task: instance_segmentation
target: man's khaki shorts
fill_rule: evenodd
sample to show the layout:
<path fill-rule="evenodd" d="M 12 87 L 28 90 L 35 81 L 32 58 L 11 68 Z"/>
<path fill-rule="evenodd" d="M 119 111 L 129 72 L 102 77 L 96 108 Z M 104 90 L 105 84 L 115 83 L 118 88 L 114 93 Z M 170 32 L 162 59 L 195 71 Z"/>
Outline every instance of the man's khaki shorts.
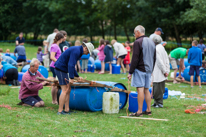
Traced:
<path fill-rule="evenodd" d="M 172 66 L 172 69 L 178 69 L 178 65 L 180 64 L 179 60 L 171 57 L 170 53 L 169 55 L 169 60 Z"/>

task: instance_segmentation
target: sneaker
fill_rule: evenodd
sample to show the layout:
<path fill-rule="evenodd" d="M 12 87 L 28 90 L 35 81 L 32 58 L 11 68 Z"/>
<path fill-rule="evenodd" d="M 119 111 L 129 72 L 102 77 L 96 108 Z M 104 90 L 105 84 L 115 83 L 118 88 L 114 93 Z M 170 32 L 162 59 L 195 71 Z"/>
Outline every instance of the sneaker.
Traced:
<path fill-rule="evenodd" d="M 66 114 L 63 110 L 62 112 L 57 112 L 57 115 L 66 115 L 67 113 Z"/>
<path fill-rule="evenodd" d="M 190 87 L 193 88 L 193 86 Z"/>
<path fill-rule="evenodd" d="M 199 88 L 202 88 L 200 85 Z"/>
<path fill-rule="evenodd" d="M 150 106 L 155 107 L 156 107 L 156 104 L 155 103 Z"/>
<path fill-rule="evenodd" d="M 163 105 L 161 104 L 156 105 L 160 108 L 163 108 Z"/>
<path fill-rule="evenodd" d="M 19 86 L 20 84 L 18 80 L 16 80 L 16 86 Z"/>
<path fill-rule="evenodd" d="M 15 86 L 16 86 L 16 80 L 13 80 L 12 85 Z"/>

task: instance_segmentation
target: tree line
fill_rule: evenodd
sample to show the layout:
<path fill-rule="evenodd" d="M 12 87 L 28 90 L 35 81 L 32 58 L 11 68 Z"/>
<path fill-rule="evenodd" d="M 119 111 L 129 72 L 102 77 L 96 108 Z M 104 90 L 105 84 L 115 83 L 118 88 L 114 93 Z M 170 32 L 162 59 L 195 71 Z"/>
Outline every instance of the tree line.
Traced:
<path fill-rule="evenodd" d="M 143 25 L 146 29 L 146 34 L 149 35 L 154 32 L 155 28 L 161 27 L 165 34 L 161 36 L 166 40 L 170 37 L 175 39 L 180 47 L 183 40 L 181 39 L 196 36 L 202 39 L 205 33 L 206 28 L 205 24 L 206 20 L 204 16 L 206 12 L 206 0 L 0 0 L 0 40 L 7 40 L 12 34 L 16 34 L 22 31 L 26 34 L 31 32 L 34 34 L 33 39 L 37 40 L 39 35 L 49 35 L 55 27 L 67 31 L 68 35 L 84 35 L 90 37 L 90 40 L 93 41 L 93 36 L 100 35 L 105 39 L 105 35 L 112 35 L 116 40 L 118 35 L 125 35 L 130 42 L 130 37 L 133 33 L 134 27 L 137 25 Z"/>

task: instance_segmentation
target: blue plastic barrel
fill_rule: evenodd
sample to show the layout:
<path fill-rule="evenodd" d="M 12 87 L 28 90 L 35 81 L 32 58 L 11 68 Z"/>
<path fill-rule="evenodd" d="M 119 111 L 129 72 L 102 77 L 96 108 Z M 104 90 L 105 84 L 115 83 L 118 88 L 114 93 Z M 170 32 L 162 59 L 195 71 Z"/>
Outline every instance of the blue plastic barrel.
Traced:
<path fill-rule="evenodd" d="M 120 74 L 120 65 L 113 64 L 112 67 L 112 74 Z"/>
<path fill-rule="evenodd" d="M 113 92 L 118 92 L 119 94 L 119 100 L 120 98 L 119 103 L 119 109 L 120 109 L 124 108 L 127 102 L 128 96 L 128 94 L 124 92 L 112 91 Z M 109 86 L 116 87 L 122 89 L 127 90 L 125 86 L 123 84 L 114 82 L 99 81 L 95 81 L 98 83 L 104 84 Z"/>
<path fill-rule="evenodd" d="M 46 78 L 48 78 L 48 72 L 47 68 L 43 67 L 45 66 L 40 65 L 38 71 Z M 22 72 L 24 72 L 25 73 L 30 67 L 29 63 L 28 65 L 26 65 L 22 68 Z"/>
<path fill-rule="evenodd" d="M 101 70 L 101 61 L 97 59 L 97 60 L 94 61 L 95 69 L 97 70 Z"/>
<path fill-rule="evenodd" d="M 206 69 L 202 68 L 200 70 L 199 76 L 200 75 L 201 82 L 206 82 Z"/>
<path fill-rule="evenodd" d="M 187 67 L 186 67 L 183 73 L 183 76 L 186 81 L 190 81 L 190 75 L 189 74 L 190 66 L 189 66 Z M 193 82 L 196 82 L 196 73 L 194 72 Z"/>
<path fill-rule="evenodd" d="M 169 88 L 165 87 L 165 91 L 163 95 L 163 99 L 167 99 L 168 97 L 168 89 Z M 149 90 L 150 94 L 152 91 L 152 87 L 150 87 Z"/>
<path fill-rule="evenodd" d="M 4 74 L 3 69 L 0 69 L 0 78 L 3 78 Z"/>
<path fill-rule="evenodd" d="M 185 67 L 191 66 L 190 65 L 188 62 L 188 58 L 187 60 L 185 57 L 184 62 Z"/>
<path fill-rule="evenodd" d="M 32 61 L 30 60 L 26 60 L 27 63 L 30 63 Z"/>
<path fill-rule="evenodd" d="M 24 72 L 18 72 L 18 81 L 21 82 L 24 74 Z"/>
<path fill-rule="evenodd" d="M 90 72 L 94 73 L 94 69 L 95 71 L 94 66 L 94 65 L 90 65 Z"/>
<path fill-rule="evenodd" d="M 103 110 L 102 109 L 102 107 L 103 93 L 106 92 L 106 89 L 101 87 L 80 87 L 76 86 L 78 87 L 72 87 L 70 95 L 70 100 L 69 105 L 70 109 L 72 109 L 84 111 L 92 111 L 94 112 Z M 61 89 L 59 93 L 57 96 L 60 96 L 61 92 Z"/>
<path fill-rule="evenodd" d="M 138 111 L 138 100 L 137 96 L 138 98 L 138 93 L 130 93 L 129 96 L 129 111 L 134 113 Z M 146 111 L 147 107 L 146 101 L 144 100 L 143 104 L 142 111 Z"/>

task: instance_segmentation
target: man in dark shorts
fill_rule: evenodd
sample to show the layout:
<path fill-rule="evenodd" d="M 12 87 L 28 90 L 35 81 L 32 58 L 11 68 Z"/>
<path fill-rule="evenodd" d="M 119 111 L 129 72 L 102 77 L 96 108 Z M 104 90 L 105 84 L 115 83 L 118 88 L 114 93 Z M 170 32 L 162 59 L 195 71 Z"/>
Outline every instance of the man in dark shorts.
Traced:
<path fill-rule="evenodd" d="M 189 49 L 188 56 L 188 61 L 190 64 L 190 68 L 189 72 L 191 85 L 191 88 L 193 88 L 193 82 L 194 72 L 196 72 L 196 75 L 198 79 L 198 83 L 200 88 L 201 88 L 201 82 L 199 74 L 199 69 L 202 65 L 202 54 L 201 49 L 197 47 L 198 42 L 195 39 L 192 43 L 192 48 Z"/>
<path fill-rule="evenodd" d="M 20 45 L 16 47 L 14 51 L 14 56 L 17 56 L 15 55 L 17 52 L 18 56 L 17 60 L 18 64 L 20 62 L 26 62 L 26 54 L 25 47 L 21 45 Z"/>
<path fill-rule="evenodd" d="M 33 58 L 30 64 L 30 68 L 29 69 L 23 76 L 21 84 L 21 87 L 19 91 L 19 98 L 22 102 L 24 106 L 30 106 L 39 107 L 43 107 L 44 105 L 44 104 L 43 100 L 39 97 L 38 92 L 41 89 L 43 89 L 43 86 L 47 84 L 49 82 L 45 81 L 40 83 L 30 82 L 32 81 L 26 81 L 29 80 L 40 81 L 35 77 L 40 77 L 44 78 L 40 73 L 38 70 L 40 62 L 39 63 L 38 59 Z"/>
<path fill-rule="evenodd" d="M 77 62 L 83 54 L 87 54 L 89 53 L 91 54 L 94 49 L 94 47 L 92 43 L 83 43 L 82 46 L 75 46 L 71 47 L 61 54 L 61 55 L 55 63 L 55 71 L 58 78 L 59 84 L 61 86 L 62 92 L 59 98 L 59 104 L 58 115 L 62 114 L 63 115 L 68 114 L 72 111 L 69 108 L 69 103 L 70 97 L 71 87 L 70 83 L 74 83 L 73 82 L 74 77 L 79 77 L 80 81 L 82 79 L 78 74 L 75 68 L 75 66 Z M 65 105 L 65 110 L 63 110 L 63 106 Z M 68 75 L 69 72 L 69 77 Z"/>

